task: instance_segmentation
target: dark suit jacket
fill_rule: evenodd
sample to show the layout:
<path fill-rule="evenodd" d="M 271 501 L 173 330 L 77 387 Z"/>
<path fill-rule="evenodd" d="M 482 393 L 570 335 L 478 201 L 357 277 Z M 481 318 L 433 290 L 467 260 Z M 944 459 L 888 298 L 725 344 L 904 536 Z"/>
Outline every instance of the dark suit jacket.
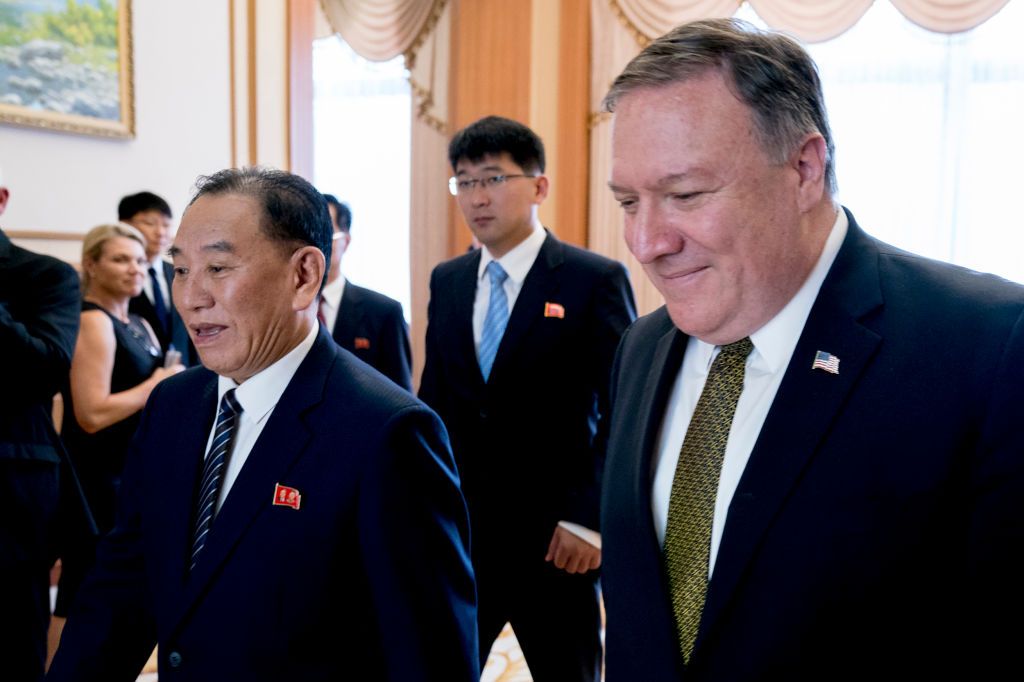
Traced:
<path fill-rule="evenodd" d="M 153 304 L 144 291 L 130 300 L 129 305 L 129 311 L 144 318 L 150 324 L 157 336 L 162 350 L 166 353 L 171 345 L 182 354 L 181 361 L 186 367 L 199 364 L 199 358 L 191 341 L 186 327 L 172 301 L 170 305 L 170 329 L 165 329 L 159 321 Z M 172 286 L 174 273 L 173 267 L 170 263 L 162 262 L 167 286 Z"/>
<path fill-rule="evenodd" d="M 408 330 L 400 303 L 382 294 L 346 281 L 332 335 L 338 344 L 372 366 L 400 386 L 412 391 L 411 366 L 411 348 Z"/>
<path fill-rule="evenodd" d="M 70 265 L 52 257 L 34 253 L 13 245 L 5 234 L 0 230 L 0 360 L 3 364 L 3 389 L 0 393 L 0 459 L 28 459 L 58 462 L 60 448 L 53 430 L 51 413 L 53 396 L 60 390 L 67 378 L 78 332 L 81 295 L 77 275 Z"/>
<path fill-rule="evenodd" d="M 160 680 L 476 680 L 478 674 L 474 578 L 469 560 L 466 511 L 443 425 L 432 411 L 336 346 L 323 331 L 277 404 L 217 516 L 195 572 L 188 574 L 196 489 L 206 442 L 216 412 L 217 378 L 199 367 L 162 382 L 152 393 L 129 457 L 115 529 L 101 542 L 95 571 L 80 592 L 49 675 L 52 680 L 134 680 L 155 643 L 160 642 Z M 277 482 L 300 491 L 300 508 L 272 505 Z"/>
<path fill-rule="evenodd" d="M 604 535 L 603 585 L 607 611 L 607 682 L 677 680 L 988 679 L 985 669 L 1003 664 L 1019 647 L 1024 527 L 1024 288 L 999 279 L 907 254 L 864 235 L 850 215 L 850 230 L 820 291 L 732 500 L 691 665 L 680 672 L 669 599 L 651 512 L 652 455 L 670 391 L 686 345 L 686 336 L 674 327 L 664 308 L 638 321 L 623 338 L 613 380 L 613 414 L 602 512 Z M 839 375 L 810 368 L 818 349 L 840 357 Z"/>
<path fill-rule="evenodd" d="M 599 531 L 598 505 L 604 448 L 597 426 L 607 408 L 607 389 L 613 355 L 621 334 L 636 315 L 626 268 L 617 262 L 560 242 L 549 233 L 513 307 L 487 383 L 483 381 L 474 347 L 472 316 L 480 254 L 478 250 L 438 265 L 432 273 L 425 361 L 419 396 L 438 411 L 449 430 L 474 528 L 474 554 L 485 553 L 489 542 L 502 555 L 535 557 L 541 563 L 558 520 L 571 521 Z M 565 317 L 545 316 L 546 302 L 562 305 Z"/>

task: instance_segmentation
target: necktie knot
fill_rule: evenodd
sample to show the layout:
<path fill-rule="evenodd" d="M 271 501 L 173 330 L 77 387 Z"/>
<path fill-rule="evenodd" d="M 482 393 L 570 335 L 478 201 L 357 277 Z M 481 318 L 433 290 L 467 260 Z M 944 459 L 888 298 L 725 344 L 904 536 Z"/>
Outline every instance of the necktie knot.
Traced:
<path fill-rule="evenodd" d="M 229 389 L 224 395 L 221 400 L 219 411 L 229 417 L 234 417 L 242 413 L 243 409 L 241 405 L 238 401 L 235 395 L 235 389 Z"/>
<path fill-rule="evenodd" d="M 732 364 L 737 362 L 744 363 L 746 359 L 752 351 L 754 347 L 749 337 L 744 338 L 732 343 L 721 346 L 716 364 L 719 362 Z"/>
<path fill-rule="evenodd" d="M 497 261 L 492 261 L 485 267 L 490 279 L 492 286 L 501 286 L 508 277 L 508 273 L 504 269 Z"/>

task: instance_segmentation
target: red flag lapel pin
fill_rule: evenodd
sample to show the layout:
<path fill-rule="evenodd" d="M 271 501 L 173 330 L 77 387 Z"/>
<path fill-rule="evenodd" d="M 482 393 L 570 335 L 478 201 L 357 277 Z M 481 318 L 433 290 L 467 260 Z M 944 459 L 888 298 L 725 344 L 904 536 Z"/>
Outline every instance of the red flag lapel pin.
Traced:
<path fill-rule="evenodd" d="M 545 302 L 544 317 L 548 318 L 549 317 L 564 319 L 565 313 L 564 307 L 561 304 L 552 302 Z"/>
<path fill-rule="evenodd" d="M 812 369 L 819 369 L 829 373 L 838 375 L 839 371 L 839 365 L 840 359 L 836 356 L 821 350 L 817 351 L 812 365 Z"/>
<path fill-rule="evenodd" d="M 276 506 L 285 506 L 297 510 L 300 508 L 301 500 L 301 494 L 297 489 L 276 483 L 273 504 Z"/>
<path fill-rule="evenodd" d="M 370 349 L 370 340 L 365 337 L 355 337 L 354 342 L 354 349 Z"/>

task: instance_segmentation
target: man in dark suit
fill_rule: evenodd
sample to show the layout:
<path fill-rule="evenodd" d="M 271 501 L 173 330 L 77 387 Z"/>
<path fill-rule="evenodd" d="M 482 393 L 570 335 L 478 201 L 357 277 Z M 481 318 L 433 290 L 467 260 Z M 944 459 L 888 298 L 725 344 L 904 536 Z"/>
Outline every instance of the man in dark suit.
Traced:
<path fill-rule="evenodd" d="M 64 452 L 52 424 L 53 398 L 67 378 L 79 325 L 80 300 L 77 276 L 70 264 L 14 246 L 0 229 L 0 355 L 3 367 L 3 388 L 0 392 L 0 601 L 5 607 L 0 631 L 0 653 L 5 679 L 35 680 L 42 679 L 50 612 L 48 572 L 56 557 L 57 514 Z M 6 208 L 10 193 L 0 177 L 0 216 Z"/>
<path fill-rule="evenodd" d="M 612 419 L 602 512 L 608 682 L 679 680 L 996 679 L 1016 666 L 1024 592 L 1024 420 L 1024 287 L 916 256 L 871 239 L 835 201 L 833 147 L 816 67 L 793 40 L 730 19 L 686 24 L 655 41 L 626 67 L 605 99 L 614 119 L 611 189 L 624 210 L 626 242 L 666 300 L 665 307 L 637 321 L 621 341 L 612 384 Z"/>
<path fill-rule="evenodd" d="M 164 199 L 150 192 L 144 191 L 121 198 L 118 207 L 118 219 L 140 230 L 146 239 L 146 254 L 149 264 L 143 292 L 129 300 L 129 311 L 146 319 L 156 334 L 163 351 L 175 350 L 181 353 L 181 363 L 189 367 L 199 362 L 196 353 L 189 339 L 188 332 L 172 300 L 173 266 L 164 259 L 170 244 L 172 212 Z"/>
<path fill-rule="evenodd" d="M 253 168 L 226 170 L 201 180 L 171 250 L 176 272 L 174 296 L 204 364 L 162 384 L 151 396 L 129 455 L 115 529 L 100 543 L 96 568 L 79 593 L 49 675 L 54 680 L 133 680 L 157 641 L 161 680 L 475 680 L 478 672 L 474 582 L 468 552 L 468 520 L 444 426 L 431 410 L 337 346 L 316 322 L 316 299 L 326 275 L 331 229 L 325 200 L 307 181 L 285 172 Z"/>
<path fill-rule="evenodd" d="M 331 259 L 327 283 L 321 295 L 319 315 L 338 344 L 372 366 L 400 386 L 411 391 L 411 347 L 407 325 L 399 302 L 374 291 L 351 283 L 342 274 L 341 265 L 342 257 L 349 246 L 352 215 L 349 207 L 330 194 L 325 194 L 334 229 Z"/>
<path fill-rule="evenodd" d="M 547 195 L 543 145 L 530 128 L 505 118 L 487 117 L 460 131 L 450 142 L 451 190 L 482 248 L 438 265 L 432 273 L 424 369 L 419 396 L 438 411 L 449 429 L 470 512 L 473 535 L 473 557 L 478 583 L 481 662 L 506 622 L 510 621 L 536 681 L 599 680 L 601 653 L 596 569 L 600 563 L 598 501 L 606 432 L 607 388 L 612 358 L 621 334 L 635 316 L 632 291 L 623 265 L 561 242 L 541 226 L 536 211 Z"/>

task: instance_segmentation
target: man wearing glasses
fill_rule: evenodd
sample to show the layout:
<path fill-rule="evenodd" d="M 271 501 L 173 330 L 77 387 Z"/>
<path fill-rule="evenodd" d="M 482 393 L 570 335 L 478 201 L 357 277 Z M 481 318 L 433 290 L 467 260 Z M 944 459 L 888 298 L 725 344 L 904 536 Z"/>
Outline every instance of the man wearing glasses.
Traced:
<path fill-rule="evenodd" d="M 563 243 L 541 225 L 537 210 L 548 194 L 542 142 L 532 130 L 512 120 L 492 116 L 477 121 L 455 135 L 448 149 L 454 174 L 449 187 L 481 248 L 441 264 L 432 272 L 425 361 L 419 396 L 439 413 L 447 425 L 470 512 L 473 562 L 477 574 L 481 663 L 506 622 L 511 622 L 534 680 L 585 681 L 600 680 L 601 654 L 596 570 L 601 563 L 598 504 L 603 465 L 610 368 L 620 336 L 636 315 L 626 269 L 619 263 Z"/>

